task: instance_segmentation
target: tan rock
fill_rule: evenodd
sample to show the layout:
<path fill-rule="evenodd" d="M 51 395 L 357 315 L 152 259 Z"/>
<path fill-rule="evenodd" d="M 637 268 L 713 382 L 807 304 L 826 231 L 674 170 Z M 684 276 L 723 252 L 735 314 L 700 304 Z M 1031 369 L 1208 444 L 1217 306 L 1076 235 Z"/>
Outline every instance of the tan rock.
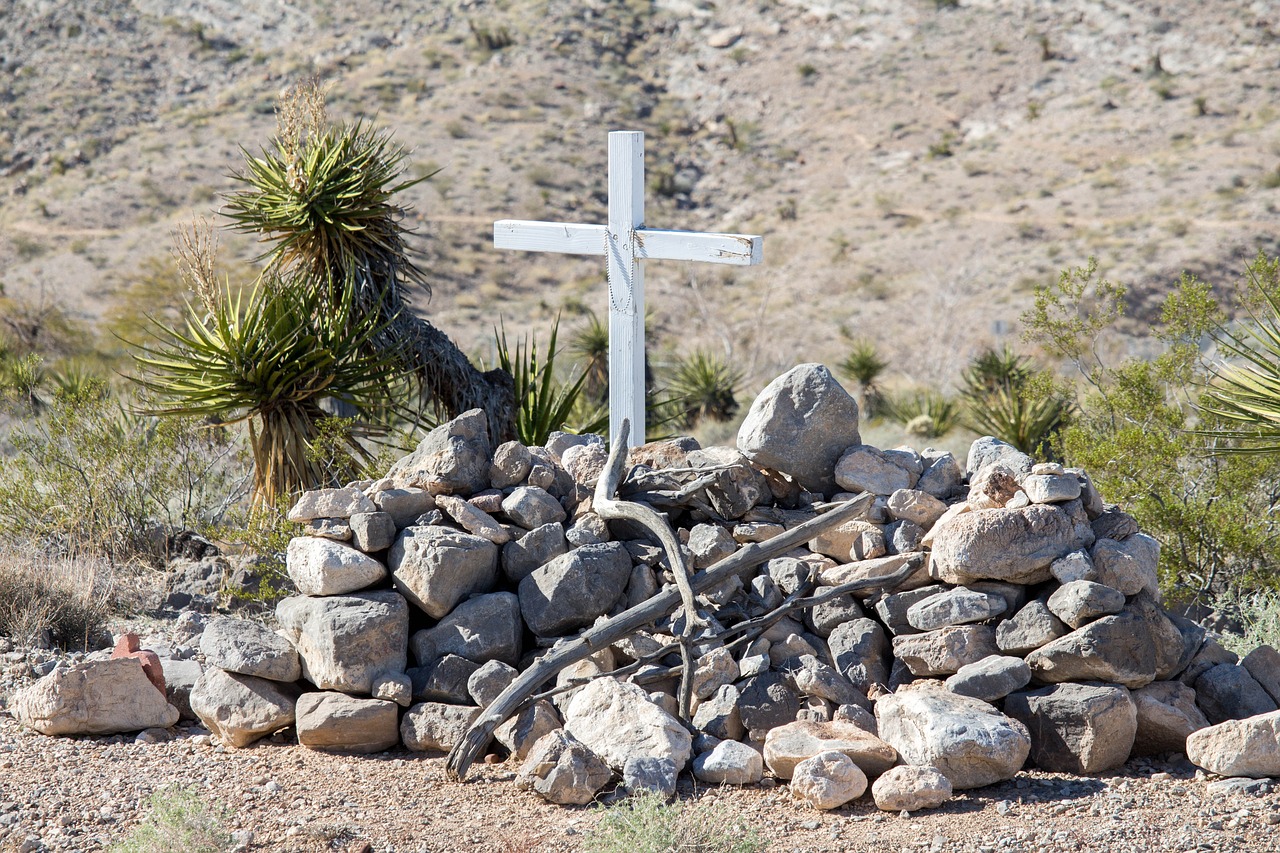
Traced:
<path fill-rule="evenodd" d="M 951 798 L 953 790 L 951 781 L 935 767 L 927 766 L 900 765 L 890 769 L 880 776 L 872 786 L 872 795 L 877 808 L 891 812 L 913 812 L 937 807 Z"/>
<path fill-rule="evenodd" d="M 1191 762 L 1204 769 L 1223 776 L 1260 778 L 1280 776 L 1280 710 L 1240 720 L 1233 720 L 1198 730 L 1187 737 L 1186 754 Z"/>
<path fill-rule="evenodd" d="M 791 778 L 790 789 L 794 797 L 819 810 L 826 810 L 838 808 L 862 795 L 866 790 L 868 783 L 867 777 L 854 761 L 841 751 L 825 751 L 798 763 Z"/>
<path fill-rule="evenodd" d="M 836 722 L 796 721 L 770 730 L 765 739 L 763 754 L 766 765 L 779 778 L 790 779 L 799 763 L 820 753 L 834 751 L 846 754 L 867 776 L 876 777 L 898 761 L 898 753 L 887 743 L 856 725 L 848 722 Z"/>
<path fill-rule="evenodd" d="M 152 727 L 166 728 L 177 723 L 180 713 L 150 681 L 139 660 L 127 657 L 110 660 L 88 661 L 67 666 L 60 665 L 47 675 L 14 694 L 11 710 L 21 724 L 47 735 L 109 734 L 138 731 Z"/>

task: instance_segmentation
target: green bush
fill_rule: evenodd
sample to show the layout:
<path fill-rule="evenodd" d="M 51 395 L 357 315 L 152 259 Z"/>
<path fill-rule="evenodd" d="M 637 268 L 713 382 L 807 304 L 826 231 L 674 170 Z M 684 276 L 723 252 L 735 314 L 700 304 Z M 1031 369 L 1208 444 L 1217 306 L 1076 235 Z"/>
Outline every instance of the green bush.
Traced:
<path fill-rule="evenodd" d="M 865 339 L 854 339 L 849 352 L 836 368 L 846 378 L 858 383 L 858 390 L 861 415 L 868 420 L 878 417 L 882 412 L 884 404 L 884 396 L 877 383 L 877 381 L 889 364 L 880 355 L 874 343 Z"/>
<path fill-rule="evenodd" d="M 608 425 L 608 413 L 596 411 L 591 420 L 574 426 L 567 424 L 576 411 L 581 412 L 578 402 L 590 373 L 585 370 L 562 381 L 556 368 L 559 317 L 552 326 L 549 343 L 544 355 L 539 355 L 536 336 L 518 339 L 513 349 L 507 341 L 504 325 L 494 330 L 500 367 L 513 377 L 515 384 L 515 398 L 517 403 L 516 428 L 518 440 L 529 446 L 543 446 L 553 431 L 568 429 L 575 432 L 603 432 Z"/>
<path fill-rule="evenodd" d="M 225 828 L 231 813 L 221 804 L 208 805 L 194 790 L 171 787 L 155 793 L 150 800 L 150 812 L 141 824 L 131 832 L 129 836 L 111 848 L 112 853 L 224 853 L 234 845 L 231 833 Z"/>
<path fill-rule="evenodd" d="M 629 798 L 607 809 L 597 826 L 584 836 L 583 849 L 587 853 L 756 853 L 765 849 L 765 843 L 755 832 L 730 823 L 731 819 L 722 807 L 712 801 L 700 801 L 686 804 L 678 801 L 669 805 L 659 794 L 644 794 Z"/>
<path fill-rule="evenodd" d="M 736 397 L 737 386 L 742 382 L 742 373 L 729 365 L 724 359 L 705 351 L 697 351 L 688 356 L 678 359 L 670 375 L 669 391 L 680 410 L 679 421 L 685 427 L 692 428 L 702 421 L 726 422 L 734 416 L 739 407 Z"/>
<path fill-rule="evenodd" d="M 907 432 L 922 439 L 929 439 L 945 436 L 959 424 L 961 408 L 955 401 L 932 389 L 917 388 L 885 394 L 881 407 L 885 417 L 902 425 Z"/>
<path fill-rule="evenodd" d="M 1014 446 L 1021 451 L 1043 459 L 1052 456 L 1052 441 L 1070 419 L 1071 402 L 1053 388 L 1050 378 L 1037 369 L 1030 358 L 1016 354 L 1006 346 L 1001 350 L 987 349 L 974 358 L 962 375 L 961 397 L 965 404 L 964 425 L 980 435 L 992 435 Z"/>
<path fill-rule="evenodd" d="M 1246 592 L 1236 588 L 1228 587 L 1212 599 L 1211 603 L 1215 611 L 1240 626 L 1240 633 L 1229 630 L 1220 633 L 1219 640 L 1223 646 L 1242 657 L 1263 644 L 1280 649 L 1280 598 L 1274 589 L 1269 589 Z"/>

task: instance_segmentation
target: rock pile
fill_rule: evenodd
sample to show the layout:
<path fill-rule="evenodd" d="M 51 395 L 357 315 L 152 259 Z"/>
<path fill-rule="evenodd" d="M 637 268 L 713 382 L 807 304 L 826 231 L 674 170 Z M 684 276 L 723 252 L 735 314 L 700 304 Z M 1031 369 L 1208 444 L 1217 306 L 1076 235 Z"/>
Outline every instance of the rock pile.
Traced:
<path fill-rule="evenodd" d="M 974 442 L 964 466 L 946 451 L 876 448 L 860 443 L 857 406 L 823 366 L 803 364 L 768 385 L 752 407 L 734 447 L 701 448 L 687 437 L 633 448 L 619 497 L 665 511 L 691 569 L 701 570 L 816 517 L 834 503 L 858 498 L 863 513 L 698 595 L 704 626 L 693 637 L 691 721 L 677 717 L 681 655 L 673 650 L 688 615 L 679 610 L 563 669 L 495 733 L 501 749 L 523 763 L 517 781 L 556 803 L 586 803 L 616 775 L 632 790 L 674 791 L 676 775 L 687 770 L 707 784 L 751 784 L 770 772 L 816 808 L 834 808 L 870 790 L 877 805 L 892 810 L 936 807 L 956 791 L 1012 778 L 1028 760 L 1046 770 L 1088 774 L 1116 767 L 1133 755 L 1184 751 L 1208 770 L 1239 775 L 1280 775 L 1280 655 L 1266 646 L 1240 661 L 1193 622 L 1162 610 L 1156 570 L 1160 546 L 1118 507 L 1106 505 L 1084 472 L 1041 463 L 990 436 Z M 598 437 L 554 434 L 545 447 L 491 446 L 483 413 L 476 409 L 435 430 L 380 480 L 306 493 L 289 513 L 306 531 L 288 545 L 287 570 L 299 593 L 277 605 L 278 632 L 243 619 L 214 618 L 199 641 L 208 667 L 190 692 L 190 708 L 225 743 L 239 747 L 293 724 L 304 747 L 371 753 L 402 743 L 411 750 L 449 750 L 514 678 L 567 641 L 676 583 L 675 570 L 651 534 L 631 521 L 604 520 L 593 508 L 592 488 L 607 464 L 606 447 Z M 893 588 L 824 596 L 847 583 L 906 573 Z"/>

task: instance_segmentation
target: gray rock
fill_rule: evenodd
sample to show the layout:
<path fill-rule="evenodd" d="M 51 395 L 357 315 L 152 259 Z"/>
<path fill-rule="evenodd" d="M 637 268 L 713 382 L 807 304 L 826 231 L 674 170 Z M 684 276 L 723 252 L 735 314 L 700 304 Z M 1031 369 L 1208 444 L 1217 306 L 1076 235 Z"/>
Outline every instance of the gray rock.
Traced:
<path fill-rule="evenodd" d="M 323 538 L 341 542 L 349 542 L 353 536 L 348 519 L 323 519 L 312 519 L 304 523 L 301 532 L 303 536 Z"/>
<path fill-rule="evenodd" d="M 969 451 L 966 468 L 971 482 L 978 478 L 983 470 L 998 465 L 1003 465 L 1018 476 L 1030 473 L 1035 463 L 1031 457 L 1009 444 L 991 436 L 984 436 L 974 441 Z"/>
<path fill-rule="evenodd" d="M 800 709 L 799 699 L 785 677 L 777 672 L 766 672 L 746 679 L 740 684 L 738 705 L 741 719 L 749 733 L 764 733 L 774 728 L 794 721 Z"/>
<path fill-rule="evenodd" d="M 556 430 L 550 433 L 545 445 L 546 450 L 558 461 L 562 461 L 566 452 L 572 447 L 603 446 L 604 442 L 601 436 L 589 433 L 582 434 L 565 432 Z"/>
<path fill-rule="evenodd" d="M 878 735 L 878 725 L 871 710 L 872 703 L 868 700 L 865 705 L 855 704 L 839 705 L 832 714 L 832 722 L 845 722 L 850 723 L 872 734 Z"/>
<path fill-rule="evenodd" d="M 875 524 L 859 519 L 849 519 L 822 532 L 809 541 L 808 546 L 811 551 L 830 557 L 842 563 L 871 560 L 885 555 L 887 551 L 883 530 Z"/>
<path fill-rule="evenodd" d="M 874 620 L 863 618 L 844 623 L 836 628 L 827 639 L 833 665 L 857 688 L 865 693 L 875 684 L 884 685 L 888 682 L 890 645 L 883 628 Z"/>
<path fill-rule="evenodd" d="M 362 491 L 352 488 L 340 488 L 338 489 L 321 489 L 304 492 L 287 513 L 288 520 L 299 523 L 321 518 L 346 519 L 355 513 L 375 511 L 376 507 Z"/>
<path fill-rule="evenodd" d="M 1086 580 L 1077 580 L 1066 583 L 1053 592 L 1047 602 L 1048 609 L 1071 628 L 1076 629 L 1101 616 L 1117 614 L 1124 609 L 1126 601 L 1125 595 L 1114 588 Z"/>
<path fill-rule="evenodd" d="M 1216 725 L 1229 720 L 1243 719 L 1269 713 L 1278 710 L 1276 703 L 1244 666 L 1237 664 L 1224 663 L 1212 667 L 1203 673 L 1194 683 L 1197 703 L 1210 723 Z"/>
<path fill-rule="evenodd" d="M 153 727 L 167 728 L 178 722 L 179 712 L 150 681 L 138 659 L 120 658 L 109 660 L 88 660 L 76 663 L 58 665 L 37 681 L 17 691 L 12 697 L 11 710 L 15 718 L 23 725 L 50 736 L 93 734 L 100 735 L 139 731 Z"/>
<path fill-rule="evenodd" d="M 1157 571 L 1160 547 L 1158 541 L 1146 534 L 1136 533 L 1121 541 L 1110 539 L 1101 539 L 1094 543 L 1090 553 L 1097 575 L 1097 581 L 1118 590 L 1128 597 L 1146 589 L 1159 600 L 1159 584 Z"/>
<path fill-rule="evenodd" d="M 649 567 L 642 564 L 633 566 L 626 588 L 626 594 L 625 603 L 627 608 L 637 606 L 657 594 L 659 586 L 653 570 Z M 741 583 L 736 576 L 730 579 L 737 582 L 740 589 Z"/>
<path fill-rule="evenodd" d="M 1087 552 L 1082 549 L 1070 553 L 1054 561 L 1050 567 L 1050 572 L 1058 582 L 1065 584 L 1075 581 L 1096 581 L 1099 577 Z"/>
<path fill-rule="evenodd" d="M 954 693 L 990 702 L 994 702 L 1026 686 L 1031 681 L 1031 672 L 1024 659 L 1008 656 L 992 655 L 974 663 L 963 666 L 945 681 L 947 689 Z"/>
<path fill-rule="evenodd" d="M 676 792 L 677 770 L 675 763 L 669 758 L 661 758 L 645 756 L 633 756 L 626 761 L 622 771 L 623 786 L 632 794 L 656 794 L 666 800 L 673 798 Z"/>
<path fill-rule="evenodd" d="M 876 777 L 898 762 L 898 755 L 894 748 L 876 736 L 851 723 L 796 721 L 770 729 L 765 739 L 763 753 L 765 763 L 773 774 L 783 779 L 790 779 L 800 762 L 824 752 L 833 751 L 846 755 L 869 777 Z"/>
<path fill-rule="evenodd" d="M 938 807 L 951 798 L 953 790 L 951 781 L 936 768 L 902 765 L 889 769 L 872 784 L 872 797 L 878 809 L 890 812 L 914 812 Z"/>
<path fill-rule="evenodd" d="M 1195 690 L 1177 681 L 1157 681 L 1131 692 L 1136 709 L 1137 728 L 1132 754 L 1142 756 L 1185 751 L 1186 739 L 1193 732 L 1208 726 L 1209 722 L 1197 706 Z"/>
<path fill-rule="evenodd" d="M 1261 645 L 1248 653 L 1240 663 L 1259 684 L 1274 701 L 1280 704 L 1280 653 L 1270 645 Z"/>
<path fill-rule="evenodd" d="M 623 593 L 630 576 L 632 564 L 625 547 L 613 542 L 580 547 L 555 559 L 524 578 L 519 585 L 520 607 L 526 623 L 537 636 L 560 636 L 592 624 L 596 618 L 606 612 Z"/>
<path fill-rule="evenodd" d="M 408 627 L 408 607 L 404 598 L 394 591 L 376 591 L 320 598 L 297 596 L 284 599 L 276 607 L 276 617 L 287 638 L 299 652 L 303 677 L 320 689 L 368 694 L 376 676 L 404 671 L 407 659 Z"/>
<path fill-rule="evenodd" d="M 443 618 L 468 595 L 491 591 L 496 580 L 498 547 L 488 539 L 440 526 L 414 527 L 405 528 L 394 543 L 388 556 L 388 563 L 397 588 L 409 601 L 435 619 Z"/>
<path fill-rule="evenodd" d="M 888 515 L 895 520 L 911 521 L 923 529 L 928 529 L 945 513 L 947 506 L 942 501 L 922 490 L 900 489 L 890 495 L 887 502 Z"/>
<path fill-rule="evenodd" d="M 1048 609 L 1046 602 L 1042 600 L 1030 601 L 1011 618 L 1004 620 L 997 626 L 996 641 L 1000 651 L 1014 655 L 1024 655 L 1068 634 L 1071 630 Z"/>
<path fill-rule="evenodd" d="M 720 525 L 705 523 L 700 523 L 691 528 L 687 545 L 694 558 L 693 567 L 697 569 L 705 569 L 736 552 L 739 548 L 730 531 Z"/>
<path fill-rule="evenodd" d="M 527 478 L 533 461 L 528 449 L 518 441 L 508 441 L 498 446 L 494 452 L 489 474 L 490 483 L 494 488 L 503 489 L 519 484 Z"/>
<path fill-rule="evenodd" d="M 916 488 L 942 500 L 946 500 L 952 496 L 963 491 L 963 472 L 958 462 L 950 452 L 940 452 L 927 449 L 923 453 L 925 469 L 916 484 Z"/>
<path fill-rule="evenodd" d="M 413 699 L 455 705 L 467 705 L 472 701 L 468 683 L 479 668 L 479 664 L 456 655 L 447 654 L 437 660 L 430 661 L 419 667 L 409 669 L 407 673 L 411 680 Z"/>
<path fill-rule="evenodd" d="M 412 525 L 418 517 L 435 509 L 435 499 L 426 489 L 412 488 L 392 488 L 373 492 L 371 499 L 379 510 L 390 515 L 397 528 L 403 528 Z"/>
<path fill-rule="evenodd" d="M 813 655 L 806 654 L 792 659 L 788 671 L 797 690 L 801 695 L 815 697 L 830 701 L 837 705 L 856 704 L 866 704 L 866 696 L 856 688 L 848 679 Z"/>
<path fill-rule="evenodd" d="M 399 744 L 398 704 L 377 699 L 354 697 L 332 692 L 305 693 L 298 698 L 296 706 L 296 726 L 299 745 L 313 749 L 362 754 L 381 752 Z"/>
<path fill-rule="evenodd" d="M 805 625 L 816 635 L 825 639 L 840 625 L 856 619 L 865 618 L 865 614 L 858 602 L 851 594 L 845 594 L 805 610 L 804 615 Z M 812 592 L 812 596 L 820 596 L 832 590 L 831 586 L 818 586 Z"/>
<path fill-rule="evenodd" d="M 1012 778 L 1021 768 L 1030 750 L 1030 737 L 1025 726 L 982 701 L 953 694 L 942 688 L 910 690 L 880 697 L 876 703 L 875 712 L 881 738 L 897 750 L 905 764 L 935 767 L 949 779 L 956 790 L 981 787 Z"/>
<path fill-rule="evenodd" d="M 1049 566 L 1059 557 L 1092 543 L 1093 534 L 1081 511 L 1077 519 L 1063 506 L 1079 508 L 1079 504 L 1055 505 L 1036 504 L 1020 510 L 983 510 L 959 515 L 941 528 L 933 542 L 931 570 L 935 577 L 949 583 L 962 584 L 975 580 L 990 579 L 1027 584 L 1041 582 L 1050 578 Z"/>
<path fill-rule="evenodd" d="M 893 593 L 882 597 L 875 603 L 875 610 L 881 621 L 893 635 L 920 633 L 919 630 L 910 625 L 907 616 L 910 607 L 915 604 L 939 593 L 946 592 L 946 587 L 934 584 L 909 591 Z"/>
<path fill-rule="evenodd" d="M 693 695 L 699 699 L 705 699 L 713 695 L 723 686 L 729 684 L 737 679 L 738 673 L 737 663 L 728 649 L 721 647 L 712 650 L 701 656 L 695 661 L 692 682 Z"/>
<path fill-rule="evenodd" d="M 1032 473 L 1023 478 L 1020 485 L 1032 503 L 1049 504 L 1075 500 L 1081 496 L 1081 483 L 1075 476 L 1064 474 L 1046 474 Z"/>
<path fill-rule="evenodd" d="M 591 544 L 599 544 L 610 541 L 611 536 L 608 524 L 595 513 L 585 513 L 577 518 L 571 526 L 565 530 L 565 539 L 574 547 L 580 547 Z"/>
<path fill-rule="evenodd" d="M 839 458 L 835 467 L 835 479 L 841 488 L 853 493 L 868 492 L 878 495 L 889 496 L 900 490 L 913 488 L 922 472 L 918 463 L 912 466 L 910 458 L 893 451 L 884 451 L 869 445 L 856 445 L 848 448 Z"/>
<path fill-rule="evenodd" d="M 835 491 L 833 473 L 837 460 L 848 447 L 860 444 L 857 403 L 838 383 L 827 368 L 818 364 L 802 364 L 773 380 L 753 402 L 737 436 L 737 448 L 759 466 L 791 475 L 808 491 L 829 494 Z"/>
<path fill-rule="evenodd" d="M 416 632 L 411 639 L 411 649 L 420 665 L 447 654 L 457 655 L 479 663 L 496 660 L 515 666 L 520 660 L 524 625 L 520 615 L 520 604 L 516 595 L 508 592 L 498 592 L 473 597 L 459 604 L 452 612 L 433 627 Z"/>
<path fill-rule="evenodd" d="M 400 723 L 400 737 L 406 748 L 422 752 L 431 751 L 448 752 L 460 741 L 482 709 L 474 706 L 463 706 L 431 702 L 423 702 L 413 705 L 403 716 Z"/>
<path fill-rule="evenodd" d="M 371 513 L 357 513 L 352 515 L 350 522 L 352 537 L 351 541 L 355 548 L 363 552 L 370 553 L 381 551 L 390 547 L 396 538 L 397 525 L 393 516 L 385 512 L 373 512 Z"/>
<path fill-rule="evenodd" d="M 590 749 L 563 730 L 558 729 L 548 733 L 534 745 L 516 777 L 517 786 L 533 790 L 550 802 L 562 805 L 583 805 L 592 801 L 596 793 L 613 777 L 609 766 Z"/>
<path fill-rule="evenodd" d="M 1103 617 L 1033 651 L 1026 658 L 1034 677 L 1043 682 L 1098 681 L 1115 683 L 1131 688 L 1141 687 L 1155 680 L 1160 652 L 1153 637 L 1153 622 L 1142 614 L 1127 610 L 1117 615 Z"/>
<path fill-rule="evenodd" d="M 409 707 L 412 703 L 412 680 L 407 673 L 387 673 L 374 678 L 371 687 L 371 696 L 376 699 L 380 699 L 392 702 L 402 707 Z"/>
<path fill-rule="evenodd" d="M 1236 663 L 1240 661 L 1238 655 L 1226 649 L 1215 639 L 1211 637 L 1204 640 L 1190 662 L 1177 677 L 1179 681 L 1193 687 L 1198 677 L 1212 667 L 1224 663 Z"/>
<path fill-rule="evenodd" d="M 494 736 L 517 760 L 524 760 L 534 745 L 546 734 L 562 727 L 562 722 L 554 706 L 546 700 L 538 700 L 513 717 L 498 726 Z"/>
<path fill-rule="evenodd" d="M 868 780 L 862 770 L 847 756 L 841 752 L 826 751 L 798 763 L 791 779 L 790 789 L 793 797 L 819 810 L 828 810 L 840 807 L 862 795 L 867 790 Z"/>
<path fill-rule="evenodd" d="M 534 529 L 517 539 L 507 543 L 502 549 L 502 561 L 503 571 L 510 580 L 518 582 L 535 570 L 568 551 L 568 544 L 564 529 L 560 523 L 548 523 Z"/>
<path fill-rule="evenodd" d="M 698 755 L 693 764 L 693 774 L 698 780 L 711 785 L 748 785 L 757 783 L 762 779 L 764 766 L 761 753 L 746 744 L 731 740 L 726 740 L 714 746 L 710 751 Z"/>
<path fill-rule="evenodd" d="M 593 487 L 606 466 L 608 453 L 601 441 L 567 448 L 561 458 L 562 466 L 578 485 Z"/>
<path fill-rule="evenodd" d="M 386 475 L 394 488 L 416 487 L 424 489 L 434 494 L 472 494 L 489 487 L 489 470 L 492 458 L 487 418 L 481 409 L 473 409 L 434 429 L 422 440 L 415 451 L 397 462 Z"/>
<path fill-rule="evenodd" d="M 528 530 L 533 530 L 547 524 L 563 522 L 566 518 L 565 510 L 560 503 L 545 490 L 531 486 L 524 486 L 514 490 L 502 500 L 502 510 L 512 522 Z"/>
<path fill-rule="evenodd" d="M 886 543 L 886 550 L 891 555 L 907 554 L 921 550 L 921 544 L 926 532 L 923 528 L 911 521 L 901 520 L 886 525 L 883 531 Z"/>
<path fill-rule="evenodd" d="M 512 539 L 511 533 L 477 505 L 460 497 L 452 495 L 441 495 L 436 498 L 438 508 L 447 514 L 453 521 L 470 534 L 483 538 L 501 547 Z"/>
<path fill-rule="evenodd" d="M 208 668 L 190 692 L 191 708 L 203 724 L 226 745 L 240 748 L 294 723 L 297 692 L 291 685 L 226 672 L 216 668 Z"/>
<path fill-rule="evenodd" d="M 1091 523 L 1097 540 L 1108 539 L 1122 541 L 1139 532 L 1139 525 L 1133 517 L 1114 506 L 1108 506 L 1103 513 L 1092 519 Z"/>
<path fill-rule="evenodd" d="M 1080 774 L 1095 774 L 1121 766 L 1128 758 L 1134 745 L 1137 728 L 1136 708 L 1127 689 L 1118 686 L 1101 684 L 1060 684 L 1007 696 L 1004 702 L 1005 713 L 1023 723 L 1031 734 L 1031 758 L 1038 767 L 1047 771 Z"/>
<path fill-rule="evenodd" d="M 902 635 L 892 638 L 893 656 L 902 661 L 912 675 L 929 677 L 955 674 L 961 667 L 999 653 L 995 640 L 995 629 L 985 625 L 967 625 L 950 627 L 915 635 Z"/>
<path fill-rule="evenodd" d="M 310 537 L 293 537 L 286 548 L 286 567 L 290 578 L 301 594 L 316 596 L 341 594 L 361 590 L 386 578 L 386 568 L 377 560 L 343 543 L 324 538 Z"/>
<path fill-rule="evenodd" d="M 907 612 L 907 621 L 913 627 L 921 631 L 930 631 L 953 626 L 985 621 L 1002 615 L 1007 607 L 1007 601 L 1001 596 L 958 587 L 943 591 L 910 605 Z"/>
<path fill-rule="evenodd" d="M 737 740 L 743 737 L 745 731 L 738 705 L 739 699 L 739 689 L 730 683 L 720 687 L 714 695 L 702 701 L 698 704 L 692 720 L 694 727 L 721 740 Z"/>
<path fill-rule="evenodd" d="M 1231 720 L 1199 730 L 1189 735 L 1186 742 L 1186 755 L 1191 762 L 1208 771 L 1222 776 L 1259 778 L 1280 777 L 1280 710 L 1241 720 Z"/>
<path fill-rule="evenodd" d="M 654 757 L 671 759 L 678 771 L 683 768 L 691 756 L 691 737 L 680 721 L 649 700 L 645 691 L 636 685 L 622 682 L 610 677 L 600 677 L 585 685 L 570 703 L 565 714 L 565 730 L 603 758 L 608 765 L 620 771 L 632 757 Z"/>
<path fill-rule="evenodd" d="M 190 692 L 204 671 L 202 665 L 194 660 L 177 660 L 167 659 L 162 661 L 166 684 L 166 696 L 170 704 L 177 708 L 180 714 L 180 719 L 195 720 L 196 716 L 190 705 Z"/>
<path fill-rule="evenodd" d="M 207 664 L 232 672 L 283 682 L 295 682 L 301 677 L 301 666 L 297 652 L 287 640 L 260 623 L 227 617 L 217 617 L 210 622 L 201 636 L 200 648 Z"/>
<path fill-rule="evenodd" d="M 723 518 L 731 520 L 741 518 L 770 494 L 764 478 L 752 465 L 747 455 L 732 447 L 714 446 L 688 452 L 687 464 L 693 469 L 714 469 L 708 473 L 712 481 L 705 487 L 704 492 L 716 514 Z"/>
<path fill-rule="evenodd" d="M 1023 585 L 991 580 L 971 582 L 965 586 L 973 591 L 997 595 L 1004 599 L 1007 606 L 1005 613 L 1012 614 L 1022 608 L 1028 601 L 1028 587 Z"/>
<path fill-rule="evenodd" d="M 515 667 L 498 660 L 490 660 L 482 665 L 468 678 L 467 687 L 469 695 L 481 708 L 486 707 L 504 691 L 518 675 L 518 671 Z"/>

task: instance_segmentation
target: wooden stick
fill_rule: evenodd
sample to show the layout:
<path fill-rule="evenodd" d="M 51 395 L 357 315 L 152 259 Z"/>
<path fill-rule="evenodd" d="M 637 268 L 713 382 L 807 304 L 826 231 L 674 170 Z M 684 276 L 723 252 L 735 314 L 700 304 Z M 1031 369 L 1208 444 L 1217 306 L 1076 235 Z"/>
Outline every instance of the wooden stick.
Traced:
<path fill-rule="evenodd" d="M 666 590 L 610 619 L 587 630 L 576 639 L 556 647 L 519 675 L 477 718 L 449 754 L 446 773 L 454 780 L 463 779 L 474 760 L 491 741 L 494 730 L 546 681 L 564 668 L 585 658 L 672 612 L 682 601 L 677 590 Z M 865 493 L 832 510 L 762 543 L 751 543 L 690 579 L 691 587 L 696 592 L 707 590 L 736 574 L 748 570 L 807 542 L 822 532 L 845 521 L 861 517 L 875 500 L 873 495 Z"/>

